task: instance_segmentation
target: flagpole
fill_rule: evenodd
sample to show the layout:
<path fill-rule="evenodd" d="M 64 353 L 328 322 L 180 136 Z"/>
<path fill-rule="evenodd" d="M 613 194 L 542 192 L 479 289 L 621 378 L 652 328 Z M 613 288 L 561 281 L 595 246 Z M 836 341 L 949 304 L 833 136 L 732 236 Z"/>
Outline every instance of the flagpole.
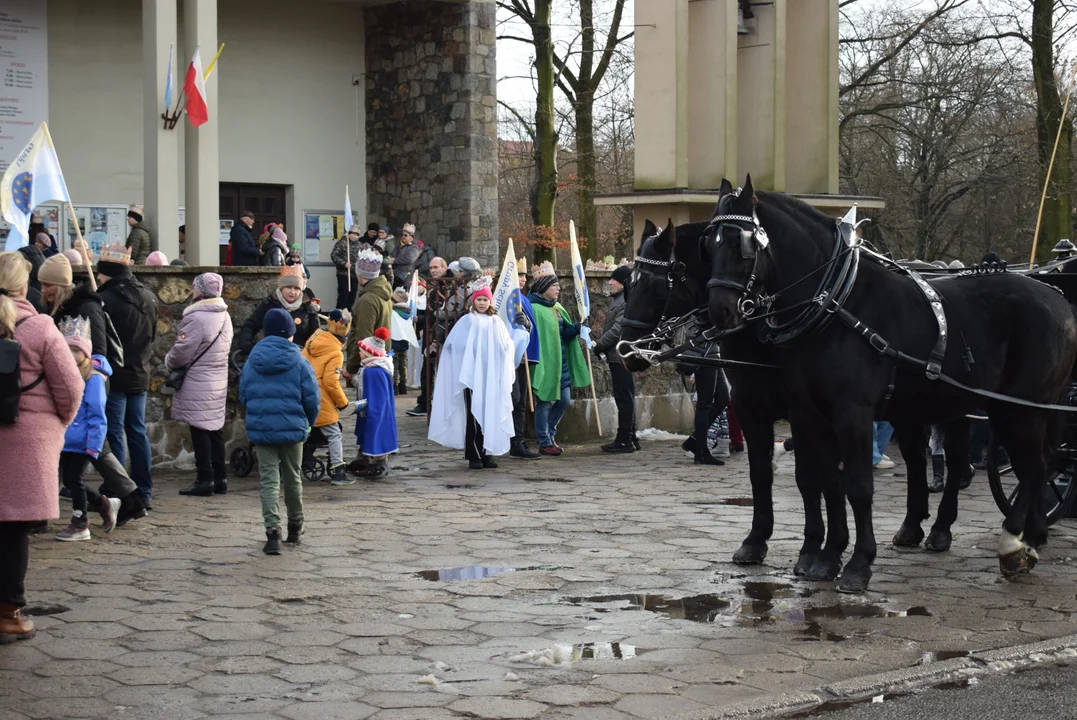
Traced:
<path fill-rule="evenodd" d="M 350 227 L 353 220 L 350 216 L 345 218 L 346 232 L 346 246 L 347 258 L 346 263 L 347 279 L 347 290 L 350 295 L 352 284 L 351 278 L 354 268 L 350 267 L 351 263 L 350 244 Z M 346 184 L 346 198 L 350 204 L 349 188 Z"/>
<path fill-rule="evenodd" d="M 579 287 L 582 283 L 582 291 L 586 292 L 586 280 L 582 275 L 582 264 L 580 271 L 581 277 L 577 278 L 576 265 L 580 261 L 574 222 L 570 219 L 569 224 L 571 260 L 574 287 Z M 594 382 L 594 375 L 591 356 L 591 349 L 589 343 L 585 343 L 584 352 L 587 360 L 592 398 L 595 404 L 596 422 L 600 438 L 603 434 L 597 395 Z M 582 299 L 583 295 L 581 292 L 577 297 L 578 309 L 581 316 L 580 321 L 581 325 L 587 319 L 583 314 L 588 310 L 584 307 Z"/>
<path fill-rule="evenodd" d="M 595 391 L 594 378 L 590 349 L 588 347 L 585 352 L 588 368 L 590 375 L 590 383 L 592 398 L 595 404 L 596 420 L 599 435 L 602 436 L 603 432 L 600 416 L 599 407 L 596 390 Z"/>
<path fill-rule="evenodd" d="M 525 367 L 525 372 L 528 395 L 529 407 L 532 414 L 534 414 L 534 402 L 532 384 L 530 370 L 530 362 L 525 351 L 524 357 Z"/>
<path fill-rule="evenodd" d="M 82 258 L 88 274 L 90 283 L 91 290 L 97 292 L 97 285 L 91 262 L 88 253 L 88 247 L 81 234 L 74 208 L 70 200 L 68 200 L 67 205 L 77 236 L 77 248 Z"/>

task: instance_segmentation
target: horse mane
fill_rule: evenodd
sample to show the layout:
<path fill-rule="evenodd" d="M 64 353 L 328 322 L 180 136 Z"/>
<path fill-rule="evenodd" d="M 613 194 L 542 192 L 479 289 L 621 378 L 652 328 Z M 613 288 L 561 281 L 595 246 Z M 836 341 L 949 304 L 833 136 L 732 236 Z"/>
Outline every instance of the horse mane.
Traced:
<path fill-rule="evenodd" d="M 826 214 L 805 202 L 789 194 L 760 190 L 755 192 L 761 207 L 772 206 L 792 219 L 815 225 L 829 233 L 833 232 L 836 225 L 836 219 Z"/>

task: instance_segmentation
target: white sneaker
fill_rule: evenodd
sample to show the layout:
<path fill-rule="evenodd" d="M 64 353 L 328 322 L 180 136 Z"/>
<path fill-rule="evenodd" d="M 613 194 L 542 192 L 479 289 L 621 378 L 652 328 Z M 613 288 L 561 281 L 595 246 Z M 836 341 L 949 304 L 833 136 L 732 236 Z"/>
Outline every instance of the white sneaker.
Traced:
<path fill-rule="evenodd" d="M 70 542 L 81 541 L 87 541 L 91 540 L 91 535 L 88 526 L 82 528 L 71 523 L 69 526 L 56 535 L 56 539 L 60 541 Z"/>
<path fill-rule="evenodd" d="M 102 528 L 105 533 L 109 533 L 115 528 L 118 515 L 121 505 L 121 500 L 117 498 L 107 497 L 104 501 L 102 508 Z"/>
<path fill-rule="evenodd" d="M 874 468 L 880 470 L 885 470 L 890 469 L 895 467 L 895 463 L 891 460 L 885 456 L 878 462 L 874 466 Z"/>
<path fill-rule="evenodd" d="M 784 441 L 776 441 L 774 444 L 774 448 L 772 458 L 772 471 L 776 472 L 778 467 L 778 460 L 788 452 L 785 448 Z"/>

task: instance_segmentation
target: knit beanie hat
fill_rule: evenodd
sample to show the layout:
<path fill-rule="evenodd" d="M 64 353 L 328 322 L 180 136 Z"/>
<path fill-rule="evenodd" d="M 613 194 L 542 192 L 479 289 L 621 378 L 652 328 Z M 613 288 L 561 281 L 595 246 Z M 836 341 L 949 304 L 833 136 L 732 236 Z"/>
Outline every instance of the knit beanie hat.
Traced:
<path fill-rule="evenodd" d="M 339 337 L 347 336 L 351 320 L 350 312 L 346 309 L 334 309 L 328 313 L 327 328 L 330 333 Z"/>
<path fill-rule="evenodd" d="M 78 250 L 72 249 L 64 251 L 63 255 L 67 257 L 72 268 L 73 272 L 85 272 L 85 268 L 83 266 L 83 259 L 81 254 Z"/>
<path fill-rule="evenodd" d="M 402 231 L 410 234 L 414 237 L 416 229 L 415 225 L 411 223 L 405 223 L 402 228 Z"/>
<path fill-rule="evenodd" d="M 459 270 L 467 276 L 470 277 L 478 276 L 482 271 L 479 262 L 473 258 L 465 256 L 459 259 Z"/>
<path fill-rule="evenodd" d="M 619 282 L 623 285 L 626 284 L 631 274 L 631 268 L 626 265 L 621 265 L 614 270 L 611 275 L 611 280 L 615 280 Z"/>
<path fill-rule="evenodd" d="M 189 265 L 185 260 L 179 258 L 175 258 L 168 264 L 171 266 L 183 266 L 185 267 Z"/>
<path fill-rule="evenodd" d="M 87 358 L 92 355 L 91 325 L 87 318 L 79 317 L 65 317 L 60 323 L 59 328 L 67 344 L 71 347 L 79 348 Z"/>
<path fill-rule="evenodd" d="M 224 283 L 221 275 L 210 272 L 198 275 L 194 280 L 192 286 L 192 294 L 195 299 L 219 298 L 223 291 L 223 287 Z"/>
<path fill-rule="evenodd" d="M 144 210 L 143 205 L 137 204 L 132 204 L 126 217 L 132 218 L 139 222 L 143 222 L 143 214 Z"/>
<path fill-rule="evenodd" d="M 372 222 L 368 224 L 367 231 L 374 231 L 376 232 L 380 230 L 380 225 L 376 222 Z"/>
<path fill-rule="evenodd" d="M 379 357 L 385 357 L 387 353 L 386 350 L 386 344 L 390 337 L 389 329 L 380 327 L 375 330 L 374 336 L 363 339 L 358 342 L 359 349 L 367 353 Z"/>
<path fill-rule="evenodd" d="M 284 310 L 279 308 L 273 308 L 266 313 L 263 322 L 263 332 L 265 336 L 274 336 L 289 339 L 293 337 L 296 329 L 294 320 L 290 314 Z"/>
<path fill-rule="evenodd" d="M 555 275 L 543 275 L 533 280 L 532 285 L 532 292 L 537 295 L 541 295 L 547 291 L 552 286 L 558 283 L 558 277 Z"/>
<path fill-rule="evenodd" d="M 165 266 L 169 264 L 167 257 L 162 251 L 154 251 L 148 254 L 146 262 L 146 266 Z"/>
<path fill-rule="evenodd" d="M 369 280 L 375 280 L 379 275 L 381 270 L 382 260 L 382 254 L 373 250 L 365 248 L 358 253 L 355 264 L 355 273 L 357 277 Z"/>
<path fill-rule="evenodd" d="M 47 247 L 53 247 L 54 245 L 53 238 L 48 233 L 44 232 L 38 232 L 35 236 L 34 241 L 39 242 L 43 244 Z"/>
<path fill-rule="evenodd" d="M 274 226 L 271 232 L 271 237 L 276 240 L 287 246 L 288 239 L 286 233 L 278 226 Z"/>
<path fill-rule="evenodd" d="M 73 279 L 71 263 L 65 255 L 61 254 L 56 254 L 46 259 L 39 270 L 38 275 L 38 280 L 44 284 L 66 287 L 72 287 L 73 283 Z"/>
<path fill-rule="evenodd" d="M 278 288 L 293 287 L 303 289 L 305 284 L 305 278 L 302 272 L 302 266 L 298 265 L 286 265 L 281 268 L 280 275 L 278 279 Z"/>

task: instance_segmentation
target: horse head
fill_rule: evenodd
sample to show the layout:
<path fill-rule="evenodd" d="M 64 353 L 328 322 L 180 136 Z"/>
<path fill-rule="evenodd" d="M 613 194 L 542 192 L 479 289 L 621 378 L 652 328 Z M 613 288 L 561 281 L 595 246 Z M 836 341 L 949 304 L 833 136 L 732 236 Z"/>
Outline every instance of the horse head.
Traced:
<path fill-rule="evenodd" d="M 728 180 L 723 178 L 719 194 L 719 200 L 705 237 L 711 260 L 711 278 L 707 284 L 709 291 L 709 313 L 712 324 L 719 329 L 730 329 L 738 326 L 757 309 L 760 301 L 760 292 L 769 270 L 769 239 L 756 214 L 757 200 L 749 174 L 743 188 L 734 189 Z"/>
<path fill-rule="evenodd" d="M 661 231 L 648 219 L 645 224 L 638 253 L 625 294 L 626 300 L 625 312 L 622 321 L 621 341 L 634 342 L 653 331 L 658 326 L 670 292 L 671 262 L 676 235 L 676 231 L 671 219 Z M 633 372 L 645 371 L 650 365 L 646 360 L 635 355 L 621 355 L 626 368 Z"/>

